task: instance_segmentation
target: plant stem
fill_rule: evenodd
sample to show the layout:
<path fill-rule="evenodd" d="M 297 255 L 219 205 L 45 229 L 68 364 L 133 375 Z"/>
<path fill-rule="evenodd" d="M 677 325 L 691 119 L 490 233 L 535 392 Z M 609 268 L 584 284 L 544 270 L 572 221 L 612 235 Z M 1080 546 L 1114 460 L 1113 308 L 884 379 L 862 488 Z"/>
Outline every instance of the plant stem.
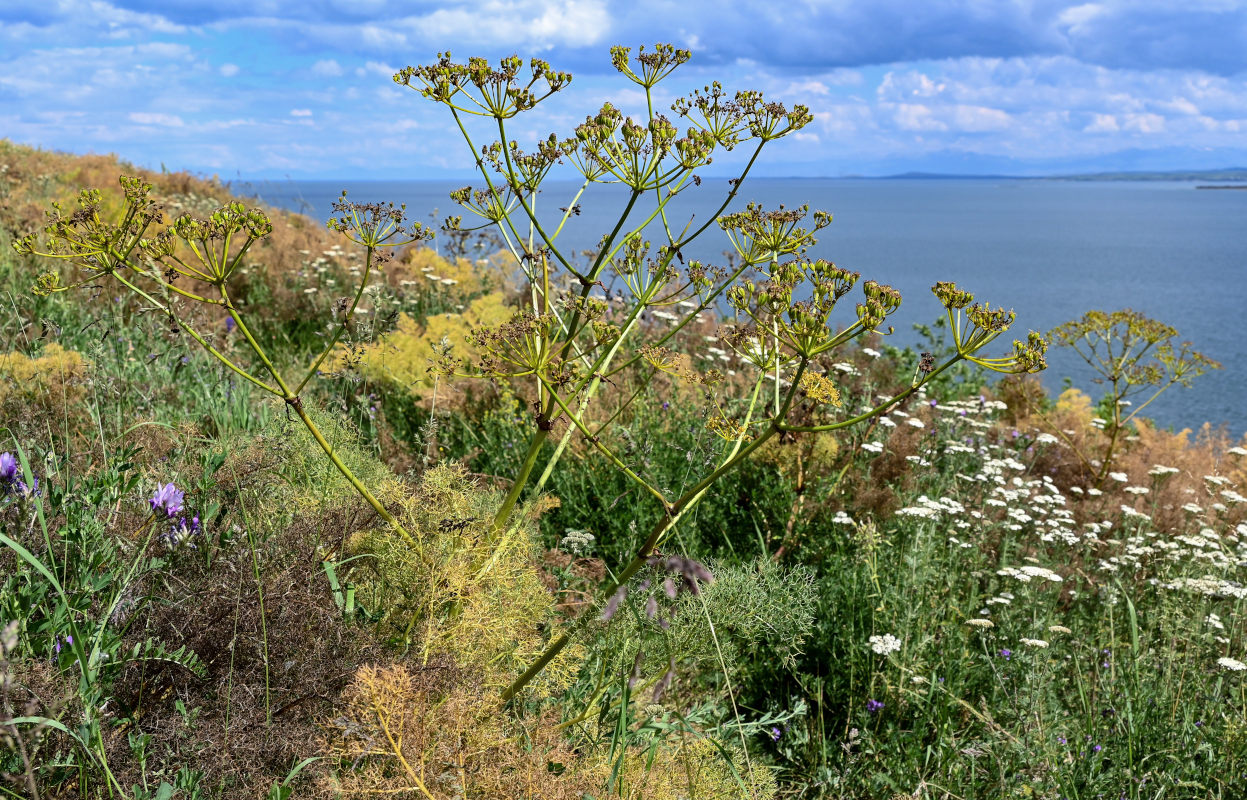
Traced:
<path fill-rule="evenodd" d="M 513 482 L 510 490 L 495 515 L 492 525 L 492 530 L 496 533 L 506 525 L 535 465 L 540 452 L 549 434 L 547 429 L 539 428 L 533 435 L 523 463 Z"/>
<path fill-rule="evenodd" d="M 411 545 L 418 546 L 416 540 L 404 527 L 363 484 L 340 458 L 307 413 L 297 397 L 287 403 L 288 407 L 293 408 L 332 463 L 353 487 L 385 521 Z"/>

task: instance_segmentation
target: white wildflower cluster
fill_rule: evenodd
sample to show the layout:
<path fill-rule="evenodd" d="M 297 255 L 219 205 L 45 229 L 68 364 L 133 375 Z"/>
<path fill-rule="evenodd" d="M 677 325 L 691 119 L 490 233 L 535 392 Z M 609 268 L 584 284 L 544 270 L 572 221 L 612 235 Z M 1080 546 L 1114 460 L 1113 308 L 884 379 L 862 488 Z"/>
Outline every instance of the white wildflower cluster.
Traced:
<path fill-rule="evenodd" d="M 899 516 L 941 522 L 952 529 L 946 535 L 950 547 L 968 550 L 978 547 L 979 536 L 1005 531 L 1019 535 L 1013 539 L 1036 556 L 1047 552 L 1054 565 L 1082 561 L 1101 574 L 1129 576 L 1169 591 L 1180 591 L 1221 599 L 1247 599 L 1247 527 L 1247 522 L 1217 535 L 1230 508 L 1247 503 L 1247 492 L 1223 475 L 1204 476 L 1209 502 L 1178 505 L 1162 495 L 1148 511 L 1130 505 L 1098 506 L 1094 500 L 1106 493 L 1093 487 L 1070 487 L 1069 494 L 1082 500 L 1077 518 L 1073 506 L 1049 475 L 1032 477 L 1024 455 L 1016 451 L 1028 440 L 1020 434 L 997 444 L 989 433 L 995 405 L 984 399 L 933 404 L 936 428 L 947 438 L 933 444 L 945 455 L 962 454 L 953 488 L 936 500 L 924 494 L 898 512 Z M 1179 473 L 1181 469 L 1156 463 L 1147 472 L 1149 485 L 1133 481 L 1125 470 L 1107 474 L 1115 490 L 1138 498 L 1137 505 L 1160 493 L 1165 478 Z M 1063 585 L 1063 576 L 1034 558 L 1030 564 L 1000 567 L 996 575 L 1030 586 Z M 978 619 L 967 624 L 988 627 L 991 609 L 1014 605 L 1014 595 L 1000 590 L 988 599 Z M 912 417 L 894 410 L 891 416 L 904 421 Z M 1101 593 L 1103 602 L 1115 602 L 1108 594 Z M 1068 629 L 1056 625 L 1053 632 L 1068 633 Z M 1178 510 L 1180 521 L 1165 513 Z M 1161 532 L 1162 521 L 1174 527 Z"/>
<path fill-rule="evenodd" d="M 564 537 L 560 540 L 559 547 L 564 551 L 579 556 L 587 555 L 591 551 L 595 538 L 589 531 L 570 529 L 566 529 Z"/>
<path fill-rule="evenodd" d="M 942 498 L 933 500 L 922 494 L 917 500 L 915 505 L 899 509 L 896 514 L 906 516 L 912 516 L 927 519 L 938 519 L 942 514 L 960 515 L 965 513 L 965 507 L 960 503 L 950 498 Z"/>
<path fill-rule="evenodd" d="M 1208 597 L 1232 599 L 1247 599 L 1247 586 L 1234 582 L 1210 576 L 1206 576 L 1198 578 L 1188 578 L 1180 577 L 1171 582 L 1162 585 L 1168 590 L 1183 591 L 1204 595 Z"/>
<path fill-rule="evenodd" d="M 1020 638 L 1020 642 L 1024 645 L 1041 649 L 1048 648 L 1049 644 L 1047 641 L 1039 639 L 1027 638 Z"/>
<path fill-rule="evenodd" d="M 1236 672 L 1247 671 L 1247 663 L 1228 657 L 1221 657 L 1216 661 L 1220 666 L 1227 670 Z"/>
<path fill-rule="evenodd" d="M 890 633 L 883 635 L 877 635 L 869 637 L 869 643 L 872 650 L 876 654 L 885 656 L 900 650 L 902 646 L 902 641 Z"/>
<path fill-rule="evenodd" d="M 1013 578 L 1023 583 L 1029 583 L 1035 578 L 1057 583 L 1063 582 L 1062 576 L 1051 570 L 1043 567 L 1032 565 L 1027 565 L 1020 568 L 1007 567 L 997 570 L 997 575 Z"/>

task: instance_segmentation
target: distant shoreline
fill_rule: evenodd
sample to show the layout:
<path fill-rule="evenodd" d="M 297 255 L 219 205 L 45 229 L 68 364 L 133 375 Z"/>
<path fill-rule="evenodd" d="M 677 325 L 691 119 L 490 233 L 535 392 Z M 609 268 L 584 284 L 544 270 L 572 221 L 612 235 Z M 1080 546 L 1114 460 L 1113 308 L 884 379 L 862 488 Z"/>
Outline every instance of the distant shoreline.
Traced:
<path fill-rule="evenodd" d="M 1247 190 L 1247 185 L 1198 185 L 1194 187 L 1199 190 Z"/>

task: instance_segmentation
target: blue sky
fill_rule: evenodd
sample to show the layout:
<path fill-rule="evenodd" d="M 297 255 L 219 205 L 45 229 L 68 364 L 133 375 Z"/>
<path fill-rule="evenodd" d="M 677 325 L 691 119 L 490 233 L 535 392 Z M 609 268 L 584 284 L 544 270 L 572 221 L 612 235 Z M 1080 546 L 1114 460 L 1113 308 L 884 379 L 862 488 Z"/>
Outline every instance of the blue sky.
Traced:
<path fill-rule="evenodd" d="M 1247 3 L 1243 0 L 1110 0 L 1082 3 L 1045 0 L 800 0 L 724 4 L 710 0 L 479 0 L 472 2 L 391 2 L 356 0 L 0 0 L 0 137 L 72 152 L 113 152 L 134 163 L 243 177 L 414 178 L 467 175 L 470 160 L 442 109 L 390 81 L 398 67 L 429 62 L 447 48 L 457 56 L 539 55 L 576 76 L 571 87 L 525 118 L 512 132 L 523 144 L 553 130 L 563 133 L 606 100 L 638 113 L 636 89 L 611 70 L 607 47 L 668 41 L 693 50 L 695 58 L 662 87 L 666 101 L 717 78 L 728 88 L 759 88 L 775 99 L 810 106 L 816 122 L 770 150 L 762 175 L 887 174 L 906 171 L 1036 174 L 1073 171 L 1247 166 Z"/>

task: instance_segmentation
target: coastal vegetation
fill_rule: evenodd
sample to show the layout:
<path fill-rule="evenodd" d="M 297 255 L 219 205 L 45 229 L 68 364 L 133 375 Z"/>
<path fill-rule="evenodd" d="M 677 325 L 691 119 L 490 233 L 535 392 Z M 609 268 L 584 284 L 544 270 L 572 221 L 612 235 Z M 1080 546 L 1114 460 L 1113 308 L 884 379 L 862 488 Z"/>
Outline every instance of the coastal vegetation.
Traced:
<path fill-rule="evenodd" d="M 328 224 L 246 203 L 219 181 L 0 144 L 0 645 L 0 793 L 16 797 L 782 798 L 1235 797 L 1247 775 L 1247 650 L 1242 619 L 1247 565 L 1247 448 L 1217 429 L 1161 431 L 1141 415 L 1147 398 L 1217 367 L 1165 325 L 1130 311 L 1101 312 L 1002 344 L 1016 317 L 947 281 L 934 284 L 927 346 L 901 349 L 886 343 L 897 291 L 805 253 L 831 217 L 804 207 L 746 207 L 748 174 L 768 144 L 809 124 L 808 110 L 712 85 L 660 112 L 653 89 L 690 55 L 665 45 L 610 55 L 640 108 L 600 107 L 574 129 L 522 151 L 507 126 L 573 80 L 541 61 L 439 61 L 398 72 L 394 82 L 443 107 L 481 181 L 452 194 L 465 213 L 445 220 L 441 256 L 402 207 L 341 198 Z M 552 220 L 536 206 L 543 181 L 560 167 L 628 189 L 626 208 L 592 253 L 565 252 L 558 237 L 579 218 L 578 194 Z M 679 201 L 701 188 L 697 172 L 727 150 L 748 154 L 714 218 L 686 224 Z M 1048 396 L 1037 379 L 1049 343 L 1083 349 L 1105 382 Z M 690 240 L 718 235 L 727 251 L 721 264 L 684 259 Z"/>

